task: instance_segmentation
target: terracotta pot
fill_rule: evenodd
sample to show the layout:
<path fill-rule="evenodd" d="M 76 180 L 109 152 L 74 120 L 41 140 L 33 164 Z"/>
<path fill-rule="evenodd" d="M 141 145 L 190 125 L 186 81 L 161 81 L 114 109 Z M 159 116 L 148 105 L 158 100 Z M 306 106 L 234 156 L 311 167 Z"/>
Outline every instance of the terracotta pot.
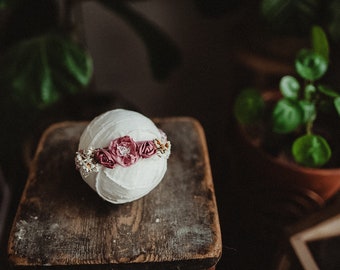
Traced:
<path fill-rule="evenodd" d="M 248 164 L 254 169 L 261 179 L 263 181 L 268 185 L 281 186 L 287 188 L 299 189 L 314 192 L 320 196 L 324 200 L 328 200 L 340 190 L 340 168 L 328 169 L 317 169 L 300 166 L 294 163 L 281 158 L 275 157 L 272 156 L 259 146 L 259 139 L 249 136 L 243 127 L 238 127 L 239 137 L 241 141 L 241 148 L 242 156 L 246 159 Z"/>

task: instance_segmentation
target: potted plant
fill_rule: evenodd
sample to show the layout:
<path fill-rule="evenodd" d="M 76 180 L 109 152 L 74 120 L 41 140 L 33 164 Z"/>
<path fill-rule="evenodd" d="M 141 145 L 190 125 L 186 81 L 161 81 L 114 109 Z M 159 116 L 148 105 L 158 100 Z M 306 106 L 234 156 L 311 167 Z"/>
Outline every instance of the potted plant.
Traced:
<path fill-rule="evenodd" d="M 315 192 L 326 200 L 333 196 L 340 188 L 340 145 L 338 141 L 340 133 L 340 93 L 334 90 L 323 82 L 330 63 L 328 38 L 322 28 L 314 25 L 311 32 L 311 48 L 304 48 L 299 51 L 295 60 L 295 74 L 283 76 L 278 85 L 279 90 L 269 91 L 260 91 L 250 88 L 245 89 L 237 96 L 234 106 L 234 113 L 239 124 L 240 130 L 248 145 L 252 147 L 248 154 L 255 155 L 254 163 L 261 167 L 260 163 L 267 167 L 260 169 L 267 179 L 271 177 L 271 181 L 277 180 L 280 184 L 303 187 Z"/>

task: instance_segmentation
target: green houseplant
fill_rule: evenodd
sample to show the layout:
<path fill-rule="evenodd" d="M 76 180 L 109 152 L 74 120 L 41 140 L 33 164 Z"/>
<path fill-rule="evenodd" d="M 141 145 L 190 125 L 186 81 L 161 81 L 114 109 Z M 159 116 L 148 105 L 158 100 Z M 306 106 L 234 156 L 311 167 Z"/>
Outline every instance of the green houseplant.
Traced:
<path fill-rule="evenodd" d="M 313 26 L 311 33 L 311 48 L 299 50 L 295 62 L 296 74 L 283 76 L 279 83 L 279 91 L 272 91 L 264 93 L 251 88 L 244 89 L 237 97 L 234 106 L 234 113 L 238 122 L 244 131 L 256 138 L 257 144 L 270 156 L 277 159 L 284 160 L 285 164 L 295 163 L 293 167 L 315 173 L 320 167 L 322 172 L 331 171 L 340 166 L 339 151 L 337 140 L 340 126 L 336 124 L 340 117 L 340 93 L 334 90 L 322 81 L 326 79 L 326 72 L 330 63 L 328 40 L 325 33 L 321 27 Z M 327 198 L 337 191 L 340 186 L 340 177 L 337 181 L 333 181 L 335 185 L 331 193 L 325 194 Z M 295 182 L 301 176 L 292 176 Z"/>

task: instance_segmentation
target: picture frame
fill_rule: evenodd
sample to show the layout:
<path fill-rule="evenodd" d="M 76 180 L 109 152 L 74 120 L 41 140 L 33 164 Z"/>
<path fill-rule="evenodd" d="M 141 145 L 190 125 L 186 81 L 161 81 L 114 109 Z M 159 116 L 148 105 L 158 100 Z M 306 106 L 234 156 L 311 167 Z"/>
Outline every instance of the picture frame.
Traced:
<path fill-rule="evenodd" d="M 314 270 L 331 270 L 340 269 L 340 208 L 340 194 L 336 194 L 338 195 L 328 204 L 319 211 L 315 213 L 294 225 L 288 228 L 288 241 L 303 269 Z"/>

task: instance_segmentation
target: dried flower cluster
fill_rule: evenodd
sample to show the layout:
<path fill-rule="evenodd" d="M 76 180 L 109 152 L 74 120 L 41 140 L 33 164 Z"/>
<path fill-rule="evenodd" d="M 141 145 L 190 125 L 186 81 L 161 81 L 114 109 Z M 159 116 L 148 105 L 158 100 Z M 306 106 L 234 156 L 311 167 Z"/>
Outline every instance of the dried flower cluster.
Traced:
<path fill-rule="evenodd" d="M 107 168 L 113 168 L 118 165 L 125 167 L 130 166 L 142 158 L 149 158 L 156 154 L 160 157 L 169 158 L 171 146 L 164 133 L 162 133 L 162 138 L 149 141 L 145 141 L 135 142 L 131 137 L 127 136 L 120 137 L 111 141 L 108 147 L 102 148 L 91 148 L 77 151 L 75 159 L 76 167 L 85 177 L 94 172 L 98 172 L 101 165 Z"/>

